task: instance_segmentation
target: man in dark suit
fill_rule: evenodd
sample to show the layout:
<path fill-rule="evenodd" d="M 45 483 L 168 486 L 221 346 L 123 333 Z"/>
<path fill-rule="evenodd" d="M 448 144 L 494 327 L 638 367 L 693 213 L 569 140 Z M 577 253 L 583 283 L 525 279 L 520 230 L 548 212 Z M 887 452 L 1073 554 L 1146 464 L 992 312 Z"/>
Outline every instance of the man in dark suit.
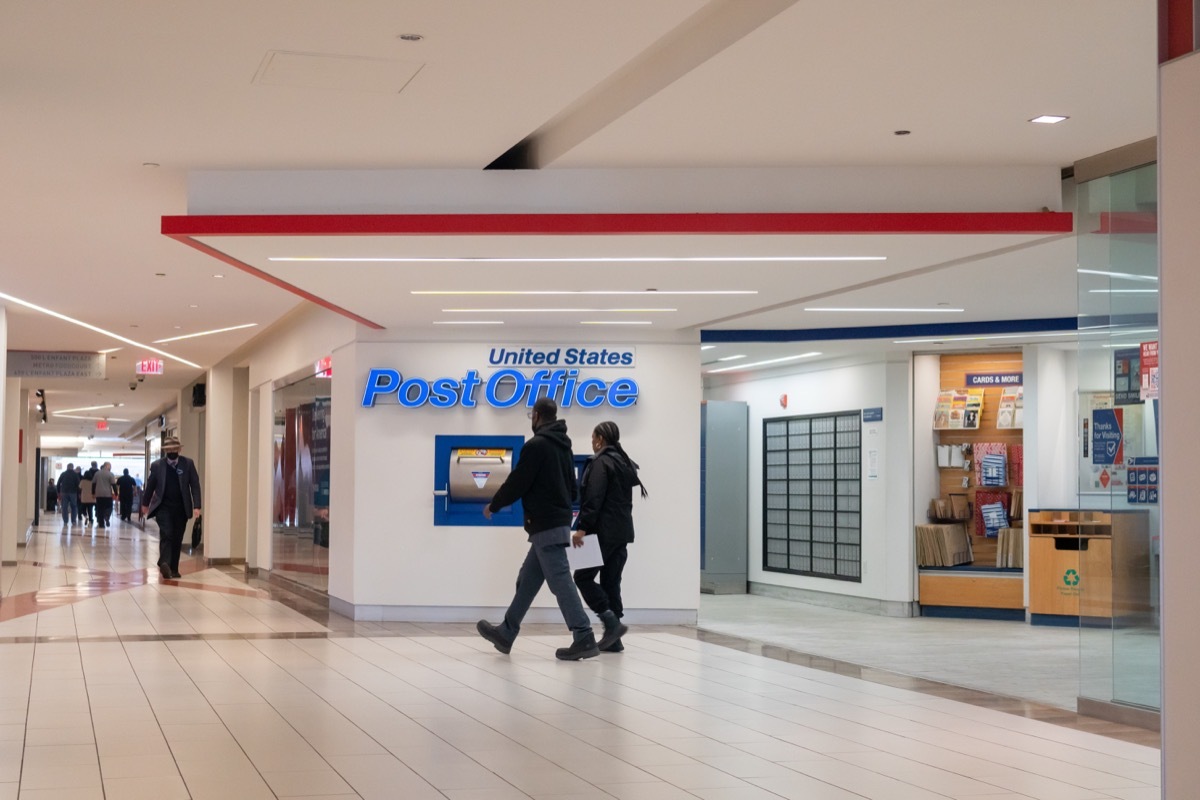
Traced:
<path fill-rule="evenodd" d="M 183 538 L 188 518 L 201 516 L 201 488 L 199 476 L 193 461 L 180 455 L 181 445 L 179 438 L 168 436 L 162 440 L 163 457 L 151 464 L 142 495 L 141 516 L 154 518 L 159 526 L 160 536 L 160 551 L 158 566 L 161 577 L 165 579 L 181 577 L 178 570 Z"/>

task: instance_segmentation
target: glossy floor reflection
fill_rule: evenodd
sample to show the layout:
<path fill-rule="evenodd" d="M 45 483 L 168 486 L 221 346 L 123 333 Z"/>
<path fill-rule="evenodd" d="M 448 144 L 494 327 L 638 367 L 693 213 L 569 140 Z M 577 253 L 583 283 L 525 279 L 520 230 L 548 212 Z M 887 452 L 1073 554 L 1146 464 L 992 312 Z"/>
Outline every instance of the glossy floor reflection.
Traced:
<path fill-rule="evenodd" d="M 19 566 L 0 569 L 0 607 L 19 607 L 0 626 L 0 798 L 445 798 L 457 800 L 612 798 L 619 800 L 856 800 L 1017 799 L 1074 800 L 1147 800 L 1158 797 L 1158 749 L 941 696 L 934 685 L 905 684 L 896 675 L 798 656 L 793 652 L 687 628 L 634 627 L 625 651 L 577 663 L 557 662 L 552 650 L 566 642 L 563 626 L 528 626 L 509 656 L 499 655 L 466 624 L 356 623 L 266 584 L 194 559 L 180 581 L 161 581 L 153 573 L 155 542 L 119 527 L 111 537 L 66 535 L 54 527 L 33 532 Z"/>

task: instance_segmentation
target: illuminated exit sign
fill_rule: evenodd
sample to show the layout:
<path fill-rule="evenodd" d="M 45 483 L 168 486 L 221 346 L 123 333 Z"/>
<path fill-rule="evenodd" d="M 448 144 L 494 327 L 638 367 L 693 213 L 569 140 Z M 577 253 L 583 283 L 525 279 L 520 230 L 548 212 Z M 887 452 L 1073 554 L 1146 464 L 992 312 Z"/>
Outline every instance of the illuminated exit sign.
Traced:
<path fill-rule="evenodd" d="M 151 358 L 138 361 L 135 366 L 135 374 L 140 375 L 162 375 L 164 372 L 164 363 L 162 359 L 155 359 Z"/>
<path fill-rule="evenodd" d="M 107 420 L 98 420 L 96 423 L 96 429 L 102 431 L 108 430 L 109 426 Z"/>

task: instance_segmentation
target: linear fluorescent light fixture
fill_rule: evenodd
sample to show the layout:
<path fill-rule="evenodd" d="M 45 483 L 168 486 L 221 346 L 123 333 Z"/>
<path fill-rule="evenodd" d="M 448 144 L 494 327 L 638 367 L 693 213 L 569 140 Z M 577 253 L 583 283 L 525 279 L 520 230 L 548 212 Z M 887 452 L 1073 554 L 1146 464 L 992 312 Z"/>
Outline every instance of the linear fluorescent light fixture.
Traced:
<path fill-rule="evenodd" d="M 117 418 L 92 416 L 72 415 L 56 413 L 52 414 L 57 418 L 96 421 L 105 420 L 111 422 L 129 422 L 132 420 Z"/>
<path fill-rule="evenodd" d="M 1159 282 L 1158 276 L 1135 274 L 1131 273 L 1079 268 L 1076 273 L 1080 274 L 1097 275 L 1123 279 L 1141 281 L 1148 281 Z"/>
<path fill-rule="evenodd" d="M 1160 291 L 1157 289 L 1091 289 L 1088 293 L 1115 294 L 1156 294 Z"/>
<path fill-rule="evenodd" d="M 450 308 L 442 309 L 442 313 L 655 313 L 676 312 L 676 308 L 548 308 L 544 309 L 532 308 Z"/>
<path fill-rule="evenodd" d="M 700 350 L 703 351 L 714 349 L 717 345 L 713 345 L 709 344 L 711 345 L 701 345 Z"/>
<path fill-rule="evenodd" d="M 723 357 L 716 359 L 719 362 L 733 361 L 743 359 L 747 356 L 743 354 L 737 354 L 739 355 L 734 355 Z"/>
<path fill-rule="evenodd" d="M 809 352 L 807 353 L 779 358 L 771 359 L 715 369 L 706 371 L 710 374 L 739 370 L 745 370 L 757 367 L 778 364 L 822 355 L 822 352 Z"/>
<path fill-rule="evenodd" d="M 960 313 L 965 310 L 961 308 L 947 308 L 943 307 L 927 308 L 878 307 L 874 308 L 860 307 L 805 307 L 803 311 L 820 312 L 841 312 L 864 313 Z"/>
<path fill-rule="evenodd" d="M 699 295 L 758 295 L 758 290 L 632 290 L 628 291 L 618 290 L 532 290 L 528 291 L 506 290 L 414 290 L 409 293 L 415 295 L 442 296 L 560 296 L 564 295 L 577 296 L 601 296 L 624 295 L 649 296 L 658 295 L 684 296 Z"/>
<path fill-rule="evenodd" d="M 309 256 L 305 257 L 269 257 L 267 261 L 276 262 L 368 263 L 637 263 L 641 262 L 664 263 L 705 263 L 738 262 L 769 263 L 883 261 L 887 260 L 887 256 L 637 256 L 615 257 L 611 256 L 595 257 L 321 257 Z"/>
<path fill-rule="evenodd" d="M 1042 115 L 1028 120 L 1033 123 L 1046 124 L 1057 124 L 1070 118 L 1068 116 L 1054 115 Z"/>
<path fill-rule="evenodd" d="M 618 320 L 607 321 L 599 320 L 591 320 L 589 321 L 580 321 L 580 325 L 651 325 L 652 321 L 640 321 L 626 320 L 622 321 Z"/>
<path fill-rule="evenodd" d="M 254 327 L 258 325 L 256 322 L 223 328 L 205 331 L 157 340 L 153 343 L 165 343 L 211 335 Z"/>
<path fill-rule="evenodd" d="M 106 404 L 68 409 L 63 409 L 53 414 L 58 415 L 69 413 L 107 409 L 124 406 L 124 403 L 110 403 Z"/>
<path fill-rule="evenodd" d="M 200 365 L 186 360 L 175 355 L 136 341 L 82 321 L 54 311 L 5 293 L 0 292 L 0 300 L 9 301 L 21 306 L 109 337 L 135 347 L 140 348 L 196 369 L 201 369 Z"/>
<path fill-rule="evenodd" d="M 452 320 L 448 321 L 433 321 L 432 324 L 437 325 L 501 325 L 506 324 L 502 321 L 498 320 Z"/>

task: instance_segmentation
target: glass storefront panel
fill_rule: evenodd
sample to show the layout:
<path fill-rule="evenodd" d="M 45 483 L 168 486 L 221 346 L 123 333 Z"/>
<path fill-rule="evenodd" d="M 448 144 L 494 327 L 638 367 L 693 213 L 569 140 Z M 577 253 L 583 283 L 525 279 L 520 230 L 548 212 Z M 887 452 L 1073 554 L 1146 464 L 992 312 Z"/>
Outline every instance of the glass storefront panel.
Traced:
<path fill-rule="evenodd" d="M 1079 574 L 1080 604 L 1080 696 L 1104 702 L 1158 709 L 1161 703 L 1158 588 L 1159 571 L 1157 346 L 1158 336 L 1157 170 L 1154 164 L 1081 184 L 1078 197 L 1079 326 L 1079 506 L 1110 515 L 1112 536 L 1095 540 L 1090 558 L 1081 551 Z"/>
<path fill-rule="evenodd" d="M 330 439 L 331 404 L 329 386 L 329 367 L 316 375 L 309 374 L 275 387 L 273 398 L 274 414 L 274 459 L 273 524 L 271 569 L 273 574 L 324 592 L 328 590 L 328 549 L 330 545 L 329 507 Z"/>

